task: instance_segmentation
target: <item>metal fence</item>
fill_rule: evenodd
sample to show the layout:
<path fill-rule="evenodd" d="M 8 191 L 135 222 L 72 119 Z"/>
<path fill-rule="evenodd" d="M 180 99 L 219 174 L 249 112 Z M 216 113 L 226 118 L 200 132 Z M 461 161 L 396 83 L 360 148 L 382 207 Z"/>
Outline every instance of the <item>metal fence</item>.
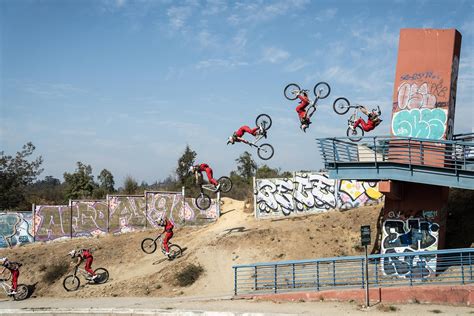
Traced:
<path fill-rule="evenodd" d="M 325 166 L 331 177 L 341 178 L 346 176 L 352 179 L 364 180 L 368 178 L 357 178 L 364 175 L 378 179 L 388 179 L 408 181 L 414 176 L 419 176 L 421 180 L 426 180 L 425 175 L 430 176 L 430 184 L 466 188 L 474 188 L 474 144 L 469 135 L 460 135 L 457 141 L 421 139 L 417 138 L 381 136 L 363 138 L 358 142 L 353 142 L 348 138 L 326 138 L 318 139 L 320 149 Z M 346 173 L 336 176 L 340 171 Z M 355 174 L 356 169 L 360 172 Z M 332 175 L 331 171 L 337 173 Z"/>
<path fill-rule="evenodd" d="M 463 284 L 474 283 L 474 248 L 465 248 L 463 249 L 456 249 L 433 251 L 398 253 L 375 255 L 368 256 L 368 274 L 365 273 L 365 256 L 340 257 L 309 260 L 251 264 L 233 266 L 234 272 L 234 295 L 279 293 L 297 291 L 316 291 L 332 289 L 357 288 L 364 288 L 367 276 L 370 287 L 409 286 L 439 284 Z"/>

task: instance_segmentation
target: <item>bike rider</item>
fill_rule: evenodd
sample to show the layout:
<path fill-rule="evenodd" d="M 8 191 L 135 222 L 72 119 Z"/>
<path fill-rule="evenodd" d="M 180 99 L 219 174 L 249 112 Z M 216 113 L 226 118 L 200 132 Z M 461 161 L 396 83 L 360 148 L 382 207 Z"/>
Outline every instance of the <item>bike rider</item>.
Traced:
<path fill-rule="evenodd" d="M 2 275 L 7 268 L 11 273 L 12 275 L 12 288 L 8 295 L 13 295 L 17 294 L 17 290 L 18 278 L 20 274 L 19 269 L 22 265 L 21 263 L 12 261 L 9 261 L 8 258 L 4 257 L 5 258 L 0 258 L 0 261 L 2 261 L 3 270 L 0 273 Z"/>
<path fill-rule="evenodd" d="M 194 173 L 196 179 L 196 183 L 199 184 L 199 176 L 203 177 L 202 176 L 202 172 L 205 171 L 208 178 L 209 183 L 210 183 L 215 186 L 215 190 L 218 191 L 220 187 L 220 185 L 213 177 L 213 172 L 211 168 L 210 168 L 208 164 L 203 163 L 193 166 L 192 165 L 189 169 L 190 172 Z"/>
<path fill-rule="evenodd" d="M 354 124 L 352 128 L 353 130 L 359 126 L 360 125 L 365 132 L 368 132 L 372 130 L 382 122 L 381 118 L 380 120 L 381 111 L 379 106 L 377 106 L 377 110 L 375 109 L 369 112 L 367 108 L 361 105 L 359 107 L 360 111 L 369 117 L 366 123 L 362 118 L 360 118 L 354 122 Z"/>
<path fill-rule="evenodd" d="M 71 250 L 69 253 L 72 259 L 76 258 L 75 268 L 77 268 L 84 260 L 86 261 L 85 266 L 84 268 L 89 275 L 89 280 L 93 281 L 98 277 L 91 268 L 92 263 L 93 261 L 93 257 L 90 249 L 82 249 L 80 250 Z"/>
<path fill-rule="evenodd" d="M 266 133 L 264 129 L 260 126 L 256 127 L 252 129 L 248 126 L 244 125 L 245 126 L 241 126 L 238 130 L 234 132 L 232 136 L 229 137 L 227 144 L 233 144 L 236 142 L 242 142 L 246 144 L 249 144 L 249 142 L 243 138 L 244 133 L 248 133 L 256 137 L 259 135 L 264 135 L 262 136 L 266 137 Z"/>
<path fill-rule="evenodd" d="M 173 232 L 174 224 L 166 217 L 160 219 L 158 225 L 165 228 L 161 234 L 166 233 L 164 238 L 163 241 L 163 246 L 165 250 L 165 255 L 169 257 L 169 242 L 170 240 L 173 236 Z"/>
<path fill-rule="evenodd" d="M 301 125 L 300 128 L 305 132 L 311 123 L 309 118 L 307 116 L 306 108 L 311 102 L 306 91 L 302 90 L 303 91 L 294 91 L 291 93 L 297 94 L 297 98 L 301 101 L 296 108 L 296 113 L 297 111 L 300 121 Z"/>

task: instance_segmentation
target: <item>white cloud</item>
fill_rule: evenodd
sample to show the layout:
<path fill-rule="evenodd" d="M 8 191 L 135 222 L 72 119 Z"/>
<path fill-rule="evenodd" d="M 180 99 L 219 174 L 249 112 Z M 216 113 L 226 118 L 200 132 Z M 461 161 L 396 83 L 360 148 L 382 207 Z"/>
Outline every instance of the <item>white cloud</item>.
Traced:
<path fill-rule="evenodd" d="M 290 54 L 290 53 L 284 50 L 274 47 L 267 47 L 263 49 L 262 57 L 262 61 L 264 62 L 275 63 L 279 63 L 289 58 Z"/>
<path fill-rule="evenodd" d="M 201 69 L 212 68 L 232 68 L 242 66 L 247 66 L 248 64 L 247 62 L 241 61 L 237 61 L 222 59 L 206 59 L 208 60 L 203 60 L 198 62 L 195 68 L 199 70 Z"/>
<path fill-rule="evenodd" d="M 169 18 L 169 23 L 172 28 L 176 30 L 180 30 L 184 28 L 188 19 L 191 17 L 192 13 L 192 7 L 190 6 L 172 6 L 174 7 L 170 7 L 167 11 L 167 15 Z"/>
<path fill-rule="evenodd" d="M 70 84 L 64 83 L 27 83 L 23 85 L 23 90 L 31 94 L 43 97 L 52 98 L 63 98 L 68 96 L 86 93 L 87 91 L 81 88 L 76 87 Z"/>
<path fill-rule="evenodd" d="M 289 72 L 293 72 L 298 71 L 308 66 L 310 63 L 300 58 L 298 58 L 290 63 L 285 67 L 285 71 Z"/>

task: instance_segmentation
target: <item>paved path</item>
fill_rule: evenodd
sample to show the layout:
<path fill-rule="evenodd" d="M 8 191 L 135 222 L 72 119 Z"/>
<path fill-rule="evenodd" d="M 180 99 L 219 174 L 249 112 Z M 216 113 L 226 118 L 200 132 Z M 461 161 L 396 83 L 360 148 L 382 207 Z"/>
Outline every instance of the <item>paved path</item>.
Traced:
<path fill-rule="evenodd" d="M 169 316 L 174 315 L 207 315 L 211 316 L 220 315 L 228 316 L 239 315 L 255 316 L 260 315 L 345 315 L 414 315 L 418 316 L 439 314 L 446 315 L 467 315 L 474 316 L 474 308 L 462 306 L 448 306 L 415 304 L 403 305 L 375 305 L 368 309 L 362 309 L 354 303 L 328 302 L 278 302 L 243 300 L 233 300 L 229 297 L 222 297 L 215 299 L 196 297 L 163 298 L 133 297 L 107 297 L 92 299 L 38 298 L 32 298 L 19 302 L 7 300 L 0 300 L 0 315 L 16 315 L 20 316 L 45 315 L 161 315 Z"/>

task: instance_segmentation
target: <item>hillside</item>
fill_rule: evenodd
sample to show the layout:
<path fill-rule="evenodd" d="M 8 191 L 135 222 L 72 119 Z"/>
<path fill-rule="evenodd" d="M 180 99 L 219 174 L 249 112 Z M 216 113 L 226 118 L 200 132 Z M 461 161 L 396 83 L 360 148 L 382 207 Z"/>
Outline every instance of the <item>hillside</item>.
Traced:
<path fill-rule="evenodd" d="M 339 212 L 332 212 L 309 216 L 256 221 L 251 213 L 244 212 L 244 202 L 223 198 L 222 215 L 217 222 L 198 227 L 184 227 L 176 230 L 172 242 L 181 245 L 185 250 L 182 257 L 172 262 L 164 259 L 160 251 L 150 255 L 141 252 L 140 245 L 143 238 L 155 235 L 155 231 L 147 231 L 88 239 L 82 238 L 58 242 L 29 244 L 15 249 L 0 249 L 0 256 L 5 256 L 23 263 L 19 282 L 35 286 L 34 296 L 63 297 L 132 296 L 219 296 L 232 294 L 233 282 L 232 265 L 257 262 L 314 258 L 362 254 L 363 249 L 359 247 L 360 225 L 369 225 L 375 227 L 381 207 L 368 207 Z M 50 285 L 43 279 L 49 266 L 57 262 L 71 261 L 67 254 L 70 250 L 79 247 L 95 247 L 93 268 L 104 267 L 110 271 L 110 281 L 103 285 L 87 285 L 74 292 L 66 292 L 62 286 L 62 276 Z M 204 273 L 197 282 L 188 287 L 180 287 L 175 284 L 176 274 L 190 263 L 198 264 L 204 268 Z"/>

